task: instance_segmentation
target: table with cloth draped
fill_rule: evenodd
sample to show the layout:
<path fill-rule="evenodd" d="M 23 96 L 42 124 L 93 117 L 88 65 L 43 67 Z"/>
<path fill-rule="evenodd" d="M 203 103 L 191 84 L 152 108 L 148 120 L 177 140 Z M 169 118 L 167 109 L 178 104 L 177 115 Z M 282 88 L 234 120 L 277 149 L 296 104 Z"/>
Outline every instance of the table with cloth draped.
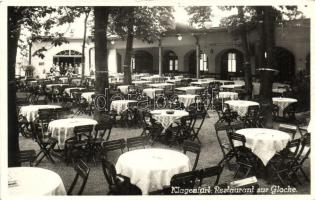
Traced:
<path fill-rule="evenodd" d="M 185 95 L 178 95 L 178 98 L 179 102 L 182 102 L 186 108 L 190 105 L 190 104 L 195 103 L 195 98 L 200 95 L 187 94 Z"/>
<path fill-rule="evenodd" d="M 181 118 L 185 116 L 187 116 L 190 114 L 186 111 L 182 110 L 153 110 L 152 112 L 151 110 L 152 118 L 153 118 L 159 123 L 163 126 L 164 129 L 167 129 L 171 124 L 175 122 Z M 168 114 L 167 111 L 172 111 L 175 113 L 171 114 Z"/>
<path fill-rule="evenodd" d="M 248 128 L 244 129 L 241 129 L 236 131 L 236 133 L 240 134 L 245 136 L 246 140 L 245 146 L 251 149 L 252 151 L 263 163 L 266 166 L 269 161 L 276 153 L 277 152 L 279 152 L 285 148 L 287 144 L 291 139 L 291 136 L 287 133 L 277 130 L 273 129 L 261 128 Z M 234 143 L 236 146 L 240 145 L 240 142 L 235 141 Z"/>
<path fill-rule="evenodd" d="M 121 86 L 117 86 L 117 90 L 118 89 L 124 94 L 128 94 L 128 89 L 130 85 L 119 85 Z"/>
<path fill-rule="evenodd" d="M 57 86 L 62 86 L 60 87 L 67 86 L 69 85 L 67 84 L 47 84 L 45 88 L 46 93 L 47 92 L 51 92 L 52 91 L 52 87 Z"/>
<path fill-rule="evenodd" d="M 175 85 L 171 83 L 156 83 L 154 84 L 148 84 L 148 86 L 156 88 L 160 88 L 163 89 L 167 88 L 171 88 Z"/>
<path fill-rule="evenodd" d="M 234 99 L 238 99 L 238 93 L 234 92 L 219 92 L 218 97 L 221 98 L 227 98 Z"/>
<path fill-rule="evenodd" d="M 231 109 L 237 112 L 239 116 L 244 117 L 246 114 L 249 106 L 254 106 L 258 105 L 259 107 L 259 103 L 253 101 L 239 100 L 229 100 L 224 102 L 229 105 Z"/>
<path fill-rule="evenodd" d="M 146 85 L 152 82 L 150 81 L 141 80 L 137 81 L 132 81 L 132 85 L 133 84 L 136 86 L 141 86 Z"/>
<path fill-rule="evenodd" d="M 94 92 L 85 92 L 81 94 L 81 97 L 87 100 L 87 101 L 90 105 L 92 102 L 92 96 L 96 93 Z"/>
<path fill-rule="evenodd" d="M 54 110 L 56 108 L 61 108 L 61 106 L 57 105 L 29 105 L 27 106 L 22 106 L 20 109 L 19 114 L 25 117 L 28 121 L 29 122 L 33 122 L 38 116 L 38 110 L 43 109 L 49 109 Z"/>
<path fill-rule="evenodd" d="M 144 89 L 142 93 L 147 96 L 153 99 L 155 96 L 155 92 L 158 91 L 163 91 L 163 89 L 159 88 L 147 88 L 145 89 Z"/>
<path fill-rule="evenodd" d="M 35 196 L 40 196 L 63 195 L 67 195 L 63 182 L 59 175 L 53 171 L 41 168 L 33 167 L 13 167 L 8 169 L 8 179 L 9 183 L 17 182 L 15 183 L 17 184 L 9 185 L 8 194 L 14 196 L 12 195 Z"/>
<path fill-rule="evenodd" d="M 124 111 L 128 109 L 129 102 L 130 103 L 137 103 L 137 101 L 133 100 L 115 100 L 111 102 L 110 108 L 111 110 L 115 110 L 118 114 L 120 114 Z"/>
<path fill-rule="evenodd" d="M 196 94 L 196 91 L 199 90 L 203 90 L 204 88 L 205 87 L 191 86 L 187 86 L 189 87 L 184 87 L 174 88 L 177 90 L 181 91 L 185 91 L 187 95 L 188 94 Z"/>
<path fill-rule="evenodd" d="M 272 98 L 273 104 L 274 104 L 278 106 L 279 108 L 279 116 L 283 116 L 283 112 L 286 107 L 293 103 L 297 102 L 297 99 L 291 98 L 275 97 Z"/>
<path fill-rule="evenodd" d="M 172 150 L 164 149 L 153 148 L 151 149 L 140 149 L 127 152 L 121 155 L 118 159 L 116 165 L 116 169 L 117 173 L 121 174 L 130 178 L 130 182 L 140 188 L 143 194 L 148 194 L 149 192 L 159 190 L 163 188 L 163 186 L 169 186 L 172 176 L 179 173 L 188 172 L 190 169 L 190 162 L 188 157 L 184 154 L 180 152 Z"/>
<path fill-rule="evenodd" d="M 65 88 L 64 93 L 70 96 L 71 94 L 70 95 L 70 90 L 74 89 L 78 89 L 79 91 L 84 90 L 87 88 L 79 87 L 68 87 L 70 88 Z M 71 97 L 72 99 L 72 96 Z"/>
<path fill-rule="evenodd" d="M 48 130 L 52 133 L 51 137 L 58 139 L 58 144 L 61 149 L 63 149 L 66 140 L 74 136 L 73 130 L 75 126 L 91 125 L 95 125 L 98 123 L 95 120 L 86 118 L 66 118 L 68 119 L 63 119 L 55 120 L 49 123 L 48 128 Z"/>

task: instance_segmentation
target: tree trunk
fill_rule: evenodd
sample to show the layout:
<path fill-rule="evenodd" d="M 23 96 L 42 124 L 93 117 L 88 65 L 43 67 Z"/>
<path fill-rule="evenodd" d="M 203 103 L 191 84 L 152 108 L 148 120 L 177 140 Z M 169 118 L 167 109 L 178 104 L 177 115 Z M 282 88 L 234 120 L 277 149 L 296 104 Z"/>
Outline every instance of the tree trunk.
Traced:
<path fill-rule="evenodd" d="M 247 32 L 246 26 L 244 18 L 244 12 L 243 7 L 238 7 L 238 13 L 241 19 L 242 23 L 240 27 L 240 32 L 242 44 L 244 52 L 244 73 L 245 89 L 246 99 L 251 99 L 252 95 L 252 88 L 253 90 L 252 81 L 252 77 L 250 61 L 250 56 L 248 43 Z"/>
<path fill-rule="evenodd" d="M 82 72 L 81 77 L 84 78 L 85 74 L 85 52 L 86 36 L 87 22 L 89 15 L 90 11 L 86 12 L 84 23 L 84 34 L 83 38 L 82 51 L 82 55 L 81 59 L 82 65 L 82 70 L 81 68 Z"/>
<path fill-rule="evenodd" d="M 126 50 L 126 54 L 125 56 L 123 69 L 124 71 L 124 84 L 130 85 L 132 81 L 131 78 L 131 56 L 133 48 L 133 44 L 134 32 L 133 27 L 134 29 L 134 14 L 133 16 L 134 8 L 132 7 L 131 6 L 128 10 L 128 15 L 126 16 L 129 16 L 127 28 L 127 35 Z"/>
<path fill-rule="evenodd" d="M 105 88 L 109 88 L 108 77 L 108 72 L 107 51 L 107 30 L 108 22 L 109 8 L 107 7 L 94 7 L 95 19 L 95 76 L 96 80 L 95 85 L 97 94 L 104 94 L 105 92 Z M 98 119 L 100 118 L 101 110 L 95 109 L 95 118 Z M 106 102 L 106 106 L 107 104 L 110 102 Z"/>
<path fill-rule="evenodd" d="M 17 52 L 18 42 L 20 35 L 20 27 L 19 20 L 21 19 L 21 15 L 20 10 L 14 7 L 8 7 L 8 39 L 8 134 L 8 167 L 20 166 L 21 164 L 19 161 L 17 156 L 19 151 L 19 140 L 18 123 L 16 105 L 16 93 L 15 70 L 16 58 Z"/>
<path fill-rule="evenodd" d="M 275 44 L 275 27 L 274 29 L 275 23 L 275 12 L 272 6 L 265 6 L 262 11 L 263 17 L 263 30 L 260 35 L 261 37 L 262 44 L 265 44 L 264 57 L 266 55 L 264 65 L 260 67 L 268 68 L 268 70 L 264 70 L 260 71 L 260 91 L 261 103 L 264 111 L 265 125 L 266 127 L 271 128 L 272 126 L 272 88 L 275 71 L 269 69 L 275 69 L 274 68 L 274 56 L 273 51 Z"/>

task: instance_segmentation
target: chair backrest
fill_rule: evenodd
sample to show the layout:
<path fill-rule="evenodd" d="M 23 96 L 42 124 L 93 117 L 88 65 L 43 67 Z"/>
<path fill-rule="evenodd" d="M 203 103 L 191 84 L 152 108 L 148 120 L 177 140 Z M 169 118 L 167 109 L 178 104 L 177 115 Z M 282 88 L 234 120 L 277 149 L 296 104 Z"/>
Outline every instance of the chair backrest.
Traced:
<path fill-rule="evenodd" d="M 218 185 L 221 174 L 223 170 L 223 166 L 218 165 L 216 166 L 205 168 L 200 170 L 200 186 L 202 185 L 203 181 L 207 178 L 217 177 L 216 178 L 214 182 L 213 182 L 212 186 Z"/>
<path fill-rule="evenodd" d="M 95 134 L 94 138 L 96 139 L 97 138 L 104 138 L 104 137 L 107 132 L 107 138 L 106 136 L 105 141 L 108 141 L 111 133 L 112 127 L 112 125 L 110 124 L 100 123 L 102 124 L 97 124 L 94 129 L 95 129 Z"/>
<path fill-rule="evenodd" d="M 72 195 L 72 193 L 80 177 L 82 180 L 81 186 L 80 186 L 77 194 L 75 195 L 81 195 L 83 192 L 89 175 L 90 169 L 82 160 L 78 160 L 80 161 L 74 166 L 74 169 L 76 173 L 75 177 L 67 193 L 68 195 Z"/>
<path fill-rule="evenodd" d="M 201 145 L 197 143 L 187 140 L 186 139 L 183 143 L 183 151 L 185 155 L 188 151 L 189 152 L 196 154 L 195 160 L 192 168 L 193 171 L 196 167 L 198 163 L 199 158 L 201 149 Z"/>
<path fill-rule="evenodd" d="M 281 131 L 285 132 L 290 134 L 292 139 L 294 139 L 297 131 L 297 126 L 293 125 L 285 124 L 279 124 L 278 130 Z"/>
<path fill-rule="evenodd" d="M 102 169 L 106 180 L 109 186 L 110 189 L 110 186 L 118 184 L 117 183 L 117 179 L 116 175 L 117 175 L 116 171 L 115 166 L 104 157 L 103 156 L 101 160 L 102 162 Z"/>
<path fill-rule="evenodd" d="M 84 125 L 80 126 L 75 126 L 73 130 L 73 132 L 75 135 L 77 140 L 81 140 L 82 135 L 83 136 L 85 136 L 89 139 L 91 139 L 92 135 L 91 136 L 93 129 L 93 125 Z"/>
<path fill-rule="evenodd" d="M 18 152 L 18 156 L 17 154 L 18 160 L 20 163 L 29 162 L 29 163 L 31 167 L 34 160 L 35 162 L 36 154 L 35 150 L 26 150 Z"/>
<path fill-rule="evenodd" d="M 136 137 L 128 138 L 127 137 L 126 144 L 128 150 L 128 152 L 130 148 L 138 147 L 142 147 L 145 148 L 147 138 L 144 136 L 140 136 Z"/>
<path fill-rule="evenodd" d="M 176 174 L 171 178 L 170 185 L 172 187 L 178 187 L 181 189 L 191 189 L 195 187 L 196 185 L 196 181 L 200 175 L 199 176 L 200 171 L 198 170 L 194 170 L 192 171 Z"/>
<path fill-rule="evenodd" d="M 108 153 L 106 152 L 117 150 L 121 150 L 122 154 L 123 153 L 125 146 L 126 148 L 126 143 L 124 139 L 117 139 L 119 140 L 115 140 L 107 141 L 102 143 L 102 147 L 105 155 Z"/>
<path fill-rule="evenodd" d="M 245 128 L 245 123 L 242 121 L 234 121 L 230 123 L 229 128 L 234 131 Z"/>
<path fill-rule="evenodd" d="M 242 142 L 241 143 L 242 145 L 240 146 L 245 147 L 246 140 L 245 136 L 234 132 L 228 132 L 228 136 L 230 143 L 231 146 L 235 153 L 236 151 L 236 147 L 235 149 L 234 141 Z"/>

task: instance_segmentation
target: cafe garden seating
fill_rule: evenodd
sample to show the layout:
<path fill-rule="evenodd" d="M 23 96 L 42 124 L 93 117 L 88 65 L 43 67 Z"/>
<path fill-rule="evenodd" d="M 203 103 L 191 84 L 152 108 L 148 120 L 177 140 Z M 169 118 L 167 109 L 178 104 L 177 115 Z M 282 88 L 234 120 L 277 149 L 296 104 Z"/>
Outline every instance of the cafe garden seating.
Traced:
<path fill-rule="evenodd" d="M 48 164 L 55 166 L 65 162 L 65 168 L 74 167 L 76 175 L 67 194 L 83 195 L 93 183 L 90 173 L 94 176 L 95 170 L 101 170 L 106 181 L 106 185 L 101 185 L 108 195 L 149 195 L 174 194 L 171 187 L 179 187 L 183 189 L 212 186 L 240 188 L 254 188 L 253 195 L 259 187 L 256 177 L 265 179 L 274 185 L 279 181 L 283 186 L 303 184 L 303 181 L 309 181 L 309 172 L 304 168 L 310 157 L 310 132 L 307 128 L 307 120 L 300 118 L 295 109 L 299 102 L 288 92 L 279 97 L 274 93 L 290 90 L 278 88 L 274 90 L 272 115 L 273 119 L 273 127 L 265 127 L 264 110 L 263 104 L 251 99 L 244 100 L 244 88 L 239 86 L 239 81 L 209 79 L 202 81 L 187 78 L 179 79 L 144 76 L 144 79 L 139 78 L 130 85 L 119 83 L 111 83 L 106 96 L 95 91 L 95 81 L 90 78 L 70 78 L 60 77 L 55 80 L 33 79 L 17 83 L 19 93 L 17 101 L 18 127 L 22 138 L 38 145 L 33 148 L 22 149 L 18 156 L 22 163 L 29 166 L 44 166 Z M 77 185 L 79 177 L 83 179 L 82 185 Z M 146 168 L 142 169 L 141 163 L 146 163 Z M 74 192 L 75 186 L 79 186 L 78 192 Z M 155 174 L 150 174 L 156 170 L 160 171 Z M 99 118 L 95 117 L 98 112 Z"/>

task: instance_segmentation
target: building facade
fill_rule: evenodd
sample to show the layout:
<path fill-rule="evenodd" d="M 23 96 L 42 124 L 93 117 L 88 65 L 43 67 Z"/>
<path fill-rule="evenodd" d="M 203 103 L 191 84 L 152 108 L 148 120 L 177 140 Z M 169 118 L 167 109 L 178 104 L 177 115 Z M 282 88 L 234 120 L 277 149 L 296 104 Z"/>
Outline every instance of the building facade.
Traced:
<path fill-rule="evenodd" d="M 151 44 L 135 39 L 132 60 L 132 71 L 138 73 L 186 73 L 195 76 L 197 72 L 197 64 L 200 69 L 201 74 L 215 75 L 216 77 L 224 79 L 232 77 L 242 77 L 243 69 L 243 48 L 242 50 L 240 39 L 232 36 L 226 28 L 211 28 L 203 32 L 183 31 L 179 31 L 175 30 L 166 34 L 162 39 Z M 278 76 L 279 81 L 288 81 L 294 75 L 302 71 L 310 73 L 310 19 L 302 19 L 284 23 L 276 27 L 275 36 L 276 49 L 275 53 L 276 61 L 276 67 L 280 72 Z M 69 43 L 54 47 L 49 44 L 37 43 L 33 43 L 32 48 L 32 54 L 40 48 L 45 47 L 47 51 L 44 58 L 32 57 L 31 63 L 35 68 L 34 75 L 40 77 L 47 73 L 54 63 L 62 63 L 81 64 L 82 38 L 68 38 Z M 118 40 L 108 40 L 108 59 L 109 73 L 119 73 L 123 71 L 123 63 L 125 56 L 125 51 L 126 41 Z M 248 34 L 251 57 L 250 62 L 252 70 L 252 74 L 256 75 L 256 69 L 265 66 L 257 66 L 257 50 L 259 43 L 259 39 L 257 31 L 253 30 Z M 89 75 L 95 71 L 94 56 L 94 43 L 88 39 L 86 46 L 85 53 L 85 74 Z M 17 73 L 22 71 L 17 68 Z"/>

